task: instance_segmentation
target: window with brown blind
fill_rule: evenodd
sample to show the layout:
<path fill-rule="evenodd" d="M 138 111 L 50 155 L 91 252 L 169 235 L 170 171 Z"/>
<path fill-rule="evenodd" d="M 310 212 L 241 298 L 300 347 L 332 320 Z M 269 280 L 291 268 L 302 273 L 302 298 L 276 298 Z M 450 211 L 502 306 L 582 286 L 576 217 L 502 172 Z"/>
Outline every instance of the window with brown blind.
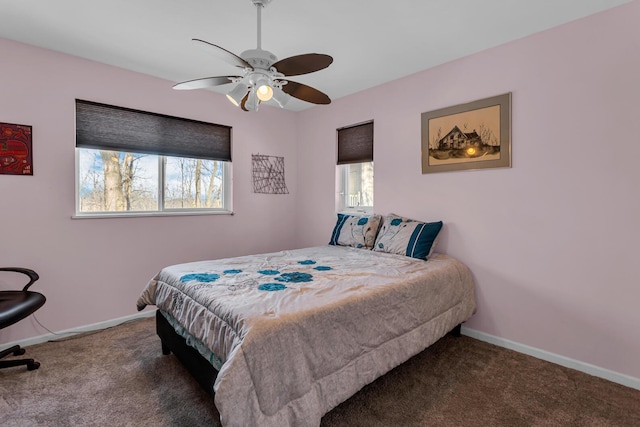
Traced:
<path fill-rule="evenodd" d="M 337 129 L 337 153 L 338 181 L 337 185 L 339 193 L 337 211 L 361 213 L 373 213 L 373 157 L 374 125 L 373 120 L 358 124 Z"/>
<path fill-rule="evenodd" d="M 173 213 L 230 213 L 230 201 L 231 127 L 227 126 L 76 99 L 76 216 L 112 216 Z"/>

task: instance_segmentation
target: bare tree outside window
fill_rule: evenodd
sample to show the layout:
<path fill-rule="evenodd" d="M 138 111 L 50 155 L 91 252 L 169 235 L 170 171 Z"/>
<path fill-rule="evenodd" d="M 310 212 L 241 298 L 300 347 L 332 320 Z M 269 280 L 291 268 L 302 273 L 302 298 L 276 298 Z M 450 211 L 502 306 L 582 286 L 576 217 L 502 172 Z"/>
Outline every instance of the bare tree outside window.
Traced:
<path fill-rule="evenodd" d="M 137 212 L 156 211 L 166 209 L 181 209 L 222 208 L 223 186 L 223 162 L 219 161 L 160 156 L 104 150 L 79 149 L 78 198 L 78 212 Z M 164 171 L 164 206 L 159 207 L 159 170 Z"/>
<path fill-rule="evenodd" d="M 182 208 L 221 208 L 222 186 L 222 175 L 219 161 L 181 158 L 167 157 L 166 162 L 165 207 L 169 209 Z"/>

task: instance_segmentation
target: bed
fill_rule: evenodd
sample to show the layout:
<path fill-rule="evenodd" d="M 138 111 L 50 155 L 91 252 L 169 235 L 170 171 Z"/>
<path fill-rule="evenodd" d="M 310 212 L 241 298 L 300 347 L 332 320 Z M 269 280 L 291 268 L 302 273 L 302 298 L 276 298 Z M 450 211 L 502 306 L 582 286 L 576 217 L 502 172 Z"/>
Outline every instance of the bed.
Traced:
<path fill-rule="evenodd" d="M 224 426 L 318 426 L 322 416 L 361 388 L 418 353 L 470 318 L 476 307 L 471 272 L 462 262 L 449 256 L 430 252 L 427 260 L 371 248 L 380 238 L 362 240 L 368 245 L 340 245 L 334 228 L 333 244 L 271 253 L 174 265 L 162 269 L 144 288 L 137 302 L 139 311 L 148 305 L 157 306 L 157 330 L 162 342 L 162 353 L 174 352 L 205 389 L 212 395 Z"/>

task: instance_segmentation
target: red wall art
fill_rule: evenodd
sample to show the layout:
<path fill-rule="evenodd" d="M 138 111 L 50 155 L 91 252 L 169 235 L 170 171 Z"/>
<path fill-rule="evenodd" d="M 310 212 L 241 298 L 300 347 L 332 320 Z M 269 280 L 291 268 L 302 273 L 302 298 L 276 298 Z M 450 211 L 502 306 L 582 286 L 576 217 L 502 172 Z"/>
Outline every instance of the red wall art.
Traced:
<path fill-rule="evenodd" d="M 19 175 L 33 175 L 32 140 L 32 126 L 3 123 L 0 123 L 0 174 Z"/>

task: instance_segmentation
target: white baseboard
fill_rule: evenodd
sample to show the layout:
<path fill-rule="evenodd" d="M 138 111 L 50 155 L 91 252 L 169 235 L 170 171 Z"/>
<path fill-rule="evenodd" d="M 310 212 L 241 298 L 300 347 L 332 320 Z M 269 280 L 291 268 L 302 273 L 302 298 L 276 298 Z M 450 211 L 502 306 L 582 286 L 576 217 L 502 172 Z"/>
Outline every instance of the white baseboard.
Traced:
<path fill-rule="evenodd" d="M 640 379 L 606 369 L 570 358 L 549 352 L 526 345 L 492 335 L 462 326 L 461 331 L 462 334 L 476 339 L 525 354 L 569 368 L 573 369 L 623 385 L 635 389 L 640 390 Z"/>
<path fill-rule="evenodd" d="M 111 327 L 130 321 L 155 316 L 155 310 L 147 310 L 131 315 L 92 324 L 69 329 L 26 339 L 3 344 L 2 349 L 8 348 L 14 345 L 19 345 L 24 347 L 45 342 L 52 340 L 56 340 L 65 338 L 82 333 L 105 329 Z"/>
<path fill-rule="evenodd" d="M 640 379 L 616 372 L 543 350 L 462 326 L 461 334 L 505 348 L 529 355 L 537 358 L 614 382 L 640 391 Z M 14 345 L 28 346 L 63 338 L 82 333 L 104 329 L 130 321 L 138 319 L 151 317 L 155 315 L 155 310 L 147 310 L 135 314 L 105 321 L 52 333 L 17 341 L 6 343 L 2 348 L 8 348 Z"/>

